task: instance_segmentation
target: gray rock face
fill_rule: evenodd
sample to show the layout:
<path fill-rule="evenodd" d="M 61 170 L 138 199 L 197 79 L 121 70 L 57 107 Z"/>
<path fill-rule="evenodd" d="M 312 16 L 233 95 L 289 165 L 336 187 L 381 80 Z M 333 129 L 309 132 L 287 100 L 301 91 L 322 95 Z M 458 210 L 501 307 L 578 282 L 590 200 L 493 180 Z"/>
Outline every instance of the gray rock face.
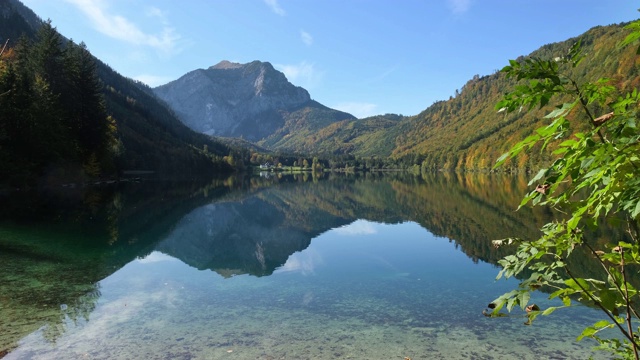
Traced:
<path fill-rule="evenodd" d="M 211 135 L 231 137 L 243 137 L 248 140 L 259 140 L 271 134 L 284 125 L 284 120 L 280 112 L 295 110 L 311 100 L 307 91 L 288 82 L 284 74 L 274 69 L 270 63 L 257 61 L 246 64 L 233 63 L 228 61 L 223 61 L 207 69 L 199 69 L 188 73 L 174 81 L 154 89 L 154 93 L 171 107 L 182 121 L 193 130 Z"/>

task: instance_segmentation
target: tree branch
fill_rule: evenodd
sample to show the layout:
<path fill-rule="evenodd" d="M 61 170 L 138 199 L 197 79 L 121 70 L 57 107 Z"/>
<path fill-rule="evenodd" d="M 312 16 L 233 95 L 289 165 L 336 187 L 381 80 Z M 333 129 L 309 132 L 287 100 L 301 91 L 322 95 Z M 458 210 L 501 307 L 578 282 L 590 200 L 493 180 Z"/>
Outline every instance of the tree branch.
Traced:
<path fill-rule="evenodd" d="M 596 299 L 593 296 L 588 290 L 583 287 L 577 279 L 573 275 L 567 266 L 565 264 L 564 268 L 567 273 L 587 296 L 593 301 L 595 305 L 599 307 L 610 319 L 619 329 L 624 336 L 630 341 L 634 344 L 634 350 L 637 345 L 634 338 L 627 332 L 627 330 L 618 323 L 613 315 Z"/>
<path fill-rule="evenodd" d="M 585 241 L 584 244 L 589 249 L 599 262 L 603 268 L 604 270 L 610 278 L 615 279 L 615 278 L 611 273 L 604 262 L 600 257 L 598 253 Z M 614 280 L 613 282 L 615 286 L 618 291 L 619 292 L 624 295 L 625 302 L 630 303 L 630 299 L 628 297 L 628 293 L 627 291 L 625 296 L 625 292 Z M 632 313 L 637 317 L 640 318 L 637 313 L 635 309 L 631 308 Z"/>
<path fill-rule="evenodd" d="M 578 98 L 583 109 L 589 118 L 591 124 L 595 127 L 597 127 L 596 118 L 595 119 L 588 107 L 588 103 L 578 85 L 572 78 L 568 78 L 575 90 L 574 90 Z M 601 141 L 604 143 L 605 141 L 604 137 L 598 128 L 597 133 Z"/>
<path fill-rule="evenodd" d="M 620 246 L 621 262 L 621 273 L 623 278 L 626 308 L 626 319 L 628 331 L 629 335 L 634 338 L 632 323 L 631 318 L 631 310 L 630 301 L 628 293 L 628 288 L 625 268 L 624 255 L 624 248 Z M 638 344 L 633 340 L 632 343 L 634 354 L 636 360 L 640 360 L 638 352 Z"/>
<path fill-rule="evenodd" d="M 0 49 L 0 56 L 2 56 L 2 55 L 6 49 L 8 45 L 9 39 L 7 39 L 2 49 L 1 51 Z"/>

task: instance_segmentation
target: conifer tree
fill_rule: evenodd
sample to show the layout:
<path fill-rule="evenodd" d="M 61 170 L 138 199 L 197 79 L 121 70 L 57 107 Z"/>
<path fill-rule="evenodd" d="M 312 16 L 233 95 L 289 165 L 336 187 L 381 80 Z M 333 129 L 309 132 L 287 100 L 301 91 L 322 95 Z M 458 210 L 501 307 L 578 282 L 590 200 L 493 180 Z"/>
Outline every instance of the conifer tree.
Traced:
<path fill-rule="evenodd" d="M 3 179 L 13 178 L 17 184 L 32 182 L 46 171 L 64 164 L 73 164 L 77 168 L 83 167 L 86 175 L 95 176 L 112 167 L 112 149 L 115 142 L 115 122 L 108 116 L 102 90 L 102 83 L 97 75 L 94 60 L 84 44 L 76 45 L 69 41 L 65 43 L 50 22 L 45 22 L 38 33 L 34 43 L 23 37 L 15 46 L 13 59 L 2 63 L 0 72 L 0 121 L 0 160 L 2 164 L 0 174 Z"/>
<path fill-rule="evenodd" d="M 105 104 L 102 92 L 102 83 L 96 73 L 96 65 L 85 44 L 70 46 L 67 52 L 71 60 L 68 64 L 69 77 L 73 102 L 69 108 L 73 134 L 78 141 L 83 163 L 95 155 L 99 163 L 109 162 L 109 146 L 113 139 L 113 134 L 110 128 Z"/>

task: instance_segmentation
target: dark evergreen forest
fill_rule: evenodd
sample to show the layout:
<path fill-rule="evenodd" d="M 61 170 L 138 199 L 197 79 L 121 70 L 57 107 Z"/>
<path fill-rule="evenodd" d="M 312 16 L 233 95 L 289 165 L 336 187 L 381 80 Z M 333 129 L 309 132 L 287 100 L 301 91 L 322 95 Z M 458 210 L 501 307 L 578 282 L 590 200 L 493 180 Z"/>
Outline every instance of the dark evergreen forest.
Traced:
<path fill-rule="evenodd" d="M 37 23 L 37 30 L 16 12 L 12 12 L 0 23 L 0 51 L 0 177 L 0 183 L 18 187 L 88 181 L 94 179 L 116 178 L 128 171 L 146 171 L 155 173 L 159 177 L 177 179 L 228 173 L 235 170 L 225 158 L 234 152 L 231 148 L 205 135 L 196 133 L 184 126 L 167 107 L 158 100 L 144 84 L 125 78 L 91 55 L 84 43 L 77 44 L 59 34 L 50 21 Z"/>

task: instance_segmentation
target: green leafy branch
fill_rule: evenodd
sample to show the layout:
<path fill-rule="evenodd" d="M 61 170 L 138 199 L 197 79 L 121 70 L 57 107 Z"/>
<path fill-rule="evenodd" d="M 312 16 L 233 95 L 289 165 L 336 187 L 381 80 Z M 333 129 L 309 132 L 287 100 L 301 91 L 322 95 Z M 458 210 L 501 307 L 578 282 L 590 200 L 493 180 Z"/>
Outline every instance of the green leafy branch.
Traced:
<path fill-rule="evenodd" d="M 598 341 L 600 349 L 606 349 L 623 358 L 640 359 L 638 352 L 640 345 L 638 324 L 640 317 L 634 306 L 639 299 L 640 294 L 629 281 L 629 270 L 640 264 L 640 248 L 638 244 L 636 226 L 640 211 L 640 182 L 639 159 L 640 131 L 636 125 L 640 95 L 636 89 L 620 95 L 609 79 L 603 78 L 593 82 L 580 84 L 568 75 L 569 69 L 578 67 L 586 58 L 578 41 L 565 56 L 549 60 L 531 58 L 520 61 L 511 60 L 509 65 L 502 69 L 506 76 L 521 82 L 496 105 L 499 112 L 527 111 L 548 106 L 553 98 L 564 100 L 544 117 L 551 122 L 517 144 L 497 160 L 496 168 L 508 160 L 539 145 L 542 152 L 553 144 L 552 154 L 558 158 L 551 165 L 539 171 L 528 184 L 536 187 L 524 197 L 520 205 L 549 206 L 562 214 L 558 219 L 541 227 L 542 236 L 536 240 L 509 239 L 494 241 L 495 246 L 518 243 L 517 252 L 499 261 L 502 268 L 497 278 L 520 275 L 526 268 L 533 272 L 528 278 L 520 281 L 518 289 L 503 295 L 490 303 L 495 316 L 504 308 L 510 312 L 516 305 L 527 311 L 528 325 L 539 315 L 548 315 L 560 308 L 572 306 L 573 301 L 590 304 L 601 310 L 608 318 L 584 329 L 578 340 L 588 337 Z M 625 224 L 631 241 L 620 241 L 602 249 L 595 249 L 585 237 L 586 231 L 598 228 L 599 220 L 620 219 L 619 226 Z M 602 269 L 598 279 L 576 277 L 567 261 L 577 248 L 583 248 L 596 258 Z M 542 310 L 529 304 L 530 292 L 543 288 L 552 290 L 550 298 L 559 298 L 563 305 Z M 640 20 L 625 27 L 632 31 L 619 46 L 626 46 L 640 39 Z M 623 335 L 623 340 L 600 337 L 601 331 L 616 328 Z M 585 120 L 581 129 L 588 129 L 571 134 L 570 123 Z M 605 114 L 594 114 L 605 109 Z"/>

